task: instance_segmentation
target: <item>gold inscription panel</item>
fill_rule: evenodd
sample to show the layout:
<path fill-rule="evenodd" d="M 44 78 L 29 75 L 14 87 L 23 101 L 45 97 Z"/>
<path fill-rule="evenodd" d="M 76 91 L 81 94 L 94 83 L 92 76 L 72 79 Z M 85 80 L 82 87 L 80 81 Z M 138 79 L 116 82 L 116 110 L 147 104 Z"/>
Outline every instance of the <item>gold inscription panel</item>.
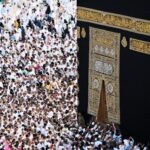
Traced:
<path fill-rule="evenodd" d="M 102 81 L 103 80 L 105 81 L 106 97 L 107 108 L 108 114 L 108 119 L 111 123 L 112 122 L 120 123 L 120 112 L 119 91 L 119 69 L 120 49 L 120 35 L 121 34 L 108 31 L 90 27 L 90 37 L 89 62 L 89 85 L 88 94 L 89 92 L 88 99 L 88 113 L 95 116 L 97 115 L 98 108 L 100 100 L 100 96 Z"/>

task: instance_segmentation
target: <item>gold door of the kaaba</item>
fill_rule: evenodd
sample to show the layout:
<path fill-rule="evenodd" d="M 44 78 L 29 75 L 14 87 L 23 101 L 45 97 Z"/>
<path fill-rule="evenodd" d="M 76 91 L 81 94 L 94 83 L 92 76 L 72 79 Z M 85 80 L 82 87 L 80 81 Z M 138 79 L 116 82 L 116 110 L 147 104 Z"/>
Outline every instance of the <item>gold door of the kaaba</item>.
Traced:
<path fill-rule="evenodd" d="M 89 86 L 88 91 L 88 113 L 94 116 L 96 116 L 98 111 L 100 100 L 100 96 L 102 81 L 106 82 L 105 83 L 106 91 L 106 100 L 108 120 L 110 122 L 120 123 L 120 106 L 119 85 L 119 77 L 120 49 L 120 33 L 117 33 L 104 30 L 96 28 L 90 27 L 90 36 L 89 40 L 90 45 L 89 52 L 89 77 L 88 81 Z"/>

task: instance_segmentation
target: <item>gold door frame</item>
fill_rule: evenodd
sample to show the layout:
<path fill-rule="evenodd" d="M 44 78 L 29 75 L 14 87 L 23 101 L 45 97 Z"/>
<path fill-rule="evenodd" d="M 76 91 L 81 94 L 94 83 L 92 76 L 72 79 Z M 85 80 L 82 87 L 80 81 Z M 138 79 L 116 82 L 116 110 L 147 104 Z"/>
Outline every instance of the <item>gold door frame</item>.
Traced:
<path fill-rule="evenodd" d="M 89 75 L 88 104 L 88 113 L 95 116 L 97 115 L 99 103 L 102 80 L 106 81 L 105 82 L 106 92 L 106 101 L 108 113 L 108 120 L 109 122 L 113 122 L 120 123 L 120 101 L 119 96 L 120 98 L 119 91 L 119 76 L 120 46 L 120 33 L 117 33 L 104 30 L 96 28 L 90 27 L 90 37 L 89 41 L 90 45 L 89 52 Z"/>

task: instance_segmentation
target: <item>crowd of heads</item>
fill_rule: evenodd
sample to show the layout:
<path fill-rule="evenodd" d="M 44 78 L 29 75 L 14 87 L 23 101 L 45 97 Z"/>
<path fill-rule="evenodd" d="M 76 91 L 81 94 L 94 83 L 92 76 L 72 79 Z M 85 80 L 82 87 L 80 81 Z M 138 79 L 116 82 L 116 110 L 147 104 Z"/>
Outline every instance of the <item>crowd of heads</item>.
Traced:
<path fill-rule="evenodd" d="M 14 0 L 9 3 L 0 5 L 0 65 L 0 147 L 10 147 L 13 149 L 21 148 L 19 149 L 49 149 L 51 143 L 56 143 L 58 134 L 67 126 L 77 125 L 77 109 L 78 101 L 77 96 L 78 92 L 77 81 L 78 74 L 77 73 L 77 60 L 76 37 L 76 0 L 44 0 L 30 0 L 26 1 Z"/>
<path fill-rule="evenodd" d="M 77 82 L 78 78 L 77 67 L 77 43 L 76 39 L 77 35 L 76 24 L 76 0 L 13 0 L 6 4 L 0 4 L 0 149 L 9 150 L 81 150 L 93 149 L 102 150 L 106 149 L 119 150 L 138 150 L 142 149 L 147 150 L 147 148 L 141 144 L 134 145 L 134 141 L 132 137 L 123 140 L 120 131 L 116 129 L 114 125 L 107 124 L 105 125 L 93 122 L 85 127 L 78 126 L 77 117 L 78 95 L 78 89 Z"/>

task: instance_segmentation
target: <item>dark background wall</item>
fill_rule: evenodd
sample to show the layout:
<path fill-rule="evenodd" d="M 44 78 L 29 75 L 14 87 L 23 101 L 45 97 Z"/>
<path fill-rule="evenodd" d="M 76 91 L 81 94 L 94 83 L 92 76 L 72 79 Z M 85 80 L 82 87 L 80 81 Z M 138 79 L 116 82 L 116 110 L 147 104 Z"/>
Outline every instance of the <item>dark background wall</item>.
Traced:
<path fill-rule="evenodd" d="M 124 136 L 127 137 L 131 135 L 134 136 L 137 141 L 150 141 L 150 104 L 150 96 L 149 92 L 150 80 L 150 55 L 139 53 L 129 50 L 129 44 L 125 49 L 122 45 L 120 48 L 120 98 L 121 120 L 121 129 Z M 80 73 L 79 82 L 80 91 L 79 94 L 79 98 L 80 102 L 78 110 L 84 115 L 86 120 L 89 121 L 90 116 L 87 115 L 88 97 L 88 71 L 89 37 L 89 26 L 95 27 L 106 30 L 120 33 L 122 38 L 124 35 L 127 39 L 128 43 L 130 37 L 139 39 L 147 41 L 150 41 L 150 37 L 134 33 L 129 32 L 122 30 L 89 23 L 78 21 L 78 26 L 85 28 L 87 34 L 86 38 L 82 38 L 78 39 L 79 49 L 78 58 L 79 56 L 79 75 Z"/>

